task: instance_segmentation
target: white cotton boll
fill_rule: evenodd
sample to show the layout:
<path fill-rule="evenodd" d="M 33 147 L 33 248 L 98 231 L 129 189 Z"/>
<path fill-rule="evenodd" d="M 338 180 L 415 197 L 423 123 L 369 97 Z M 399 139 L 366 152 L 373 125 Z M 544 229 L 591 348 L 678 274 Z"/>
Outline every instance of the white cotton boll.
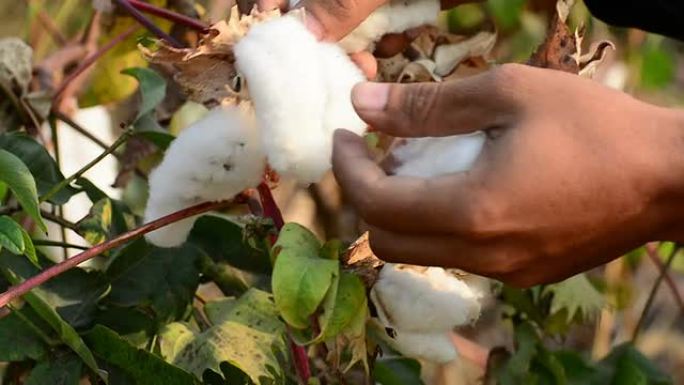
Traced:
<path fill-rule="evenodd" d="M 388 340 L 391 346 L 403 355 L 411 358 L 420 359 L 436 363 L 447 363 L 457 358 L 458 353 L 452 341 L 447 332 L 420 333 L 395 330 L 394 338 Z"/>
<path fill-rule="evenodd" d="M 392 155 L 399 166 L 393 170 L 394 175 L 421 177 L 427 178 L 445 174 L 465 171 L 471 168 L 482 150 L 487 136 L 480 131 L 472 134 L 443 137 L 433 137 L 408 139 L 392 151 Z"/>
<path fill-rule="evenodd" d="M 409 29 L 429 24 L 435 25 L 440 9 L 440 2 L 436 0 L 394 0 L 376 9 L 355 29 L 349 34 L 342 39 L 339 43 L 346 51 L 352 53 L 368 49 L 384 35 L 388 33 L 401 33 Z"/>
<path fill-rule="evenodd" d="M 452 275 L 448 274 L 443 268 L 435 267 L 426 268 L 395 264 L 385 264 L 380 272 L 378 279 L 371 290 L 370 297 L 377 310 L 380 321 L 386 326 L 399 330 L 413 332 L 427 332 L 448 331 L 457 326 L 471 323 L 480 316 L 480 293 L 472 291 L 467 284 Z"/>
<path fill-rule="evenodd" d="M 238 70 L 246 77 L 250 96 L 254 104 L 258 121 L 263 132 L 264 146 L 270 166 L 285 177 L 292 177 L 302 183 L 317 182 L 331 167 L 332 135 L 335 128 L 348 128 L 360 134 L 365 127 L 352 108 L 350 95 L 353 85 L 363 80 L 362 75 L 343 51 L 332 44 L 318 42 L 297 16 L 291 14 L 253 26 L 248 33 L 234 48 Z"/>
<path fill-rule="evenodd" d="M 354 85 L 364 81 L 365 77 L 359 68 L 349 59 L 347 54 L 336 45 L 322 42 L 319 46 L 319 54 L 320 62 L 326 74 L 325 79 L 327 96 L 324 117 L 324 130 L 329 133 L 328 139 L 332 141 L 332 135 L 336 129 L 342 128 L 360 135 L 365 132 L 367 125 L 356 113 L 351 101 L 351 92 Z M 331 143 L 325 149 L 332 149 Z"/>
<path fill-rule="evenodd" d="M 150 175 L 149 182 L 150 189 L 145 215 L 146 222 L 156 219 L 200 202 L 230 199 L 243 190 L 257 185 L 260 181 L 265 168 L 265 159 L 261 143 L 261 139 L 256 127 L 234 107 L 219 107 L 209 112 L 205 117 L 183 130 L 166 151 L 164 158 L 160 164 Z M 192 227 L 195 218 L 189 218 L 147 234 L 146 238 L 153 244 L 163 247 L 174 247 L 183 243 Z"/>

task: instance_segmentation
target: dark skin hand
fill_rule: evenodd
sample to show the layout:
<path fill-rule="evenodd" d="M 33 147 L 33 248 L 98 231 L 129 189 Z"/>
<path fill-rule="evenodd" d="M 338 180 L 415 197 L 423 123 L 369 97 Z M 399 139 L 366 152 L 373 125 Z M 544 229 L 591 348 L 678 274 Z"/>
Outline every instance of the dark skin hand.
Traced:
<path fill-rule="evenodd" d="M 511 63 L 472 78 L 444 83 L 398 84 L 367 83 L 355 86 L 352 99 L 358 114 L 372 127 L 397 137 L 445 136 L 487 130 L 489 136 L 484 148 L 471 171 L 426 179 L 386 175 L 370 156 L 363 139 L 344 130 L 337 130 L 333 155 L 334 172 L 340 185 L 369 227 L 371 247 L 379 257 L 389 262 L 455 267 L 521 287 L 560 280 L 608 261 L 648 241 L 681 238 L 681 230 L 675 227 L 684 207 L 684 117 L 682 112 L 652 106 L 578 76 Z"/>
<path fill-rule="evenodd" d="M 519 65 L 505 65 L 481 75 L 455 82 L 406 85 L 366 83 L 354 88 L 352 99 L 359 116 L 376 129 L 398 137 L 445 136 L 487 130 L 488 140 L 473 168 L 467 172 L 426 179 L 389 176 L 372 160 L 362 138 L 340 129 L 336 134 L 332 165 L 339 183 L 370 229 L 370 244 L 375 253 L 385 261 L 459 268 L 521 287 L 556 281 L 605 263 L 646 242 L 654 240 L 684 240 L 684 230 L 680 224 L 684 210 L 684 112 L 652 106 L 578 76 Z M 306 8 L 308 28 L 323 40 L 336 41 L 347 34 L 385 1 L 329 0 L 302 0 L 299 6 Z M 368 52 L 351 55 L 353 59 L 371 79 L 377 70 L 374 58 Z M 258 0 L 261 9 L 284 8 L 285 0 Z M 474 1 L 443 0 L 443 9 Z"/>

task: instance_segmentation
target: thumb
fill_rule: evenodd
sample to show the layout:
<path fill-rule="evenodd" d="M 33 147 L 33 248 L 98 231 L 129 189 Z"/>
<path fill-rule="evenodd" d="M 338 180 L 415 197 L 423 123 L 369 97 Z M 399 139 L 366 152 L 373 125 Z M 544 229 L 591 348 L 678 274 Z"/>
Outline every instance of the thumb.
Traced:
<path fill-rule="evenodd" d="M 355 28 L 362 22 L 376 9 L 388 1 L 386 0 L 366 0 L 362 1 L 354 0 L 302 0 L 296 4 L 297 8 L 303 7 L 306 11 L 305 22 L 307 26 L 319 39 L 329 41 L 336 41 L 345 36 Z"/>
<path fill-rule="evenodd" d="M 440 83 L 425 83 L 399 84 L 366 82 L 356 85 L 352 91 L 352 102 L 359 116 L 372 127 L 393 136 L 408 137 L 445 136 L 468 133 L 497 126 L 506 125 L 513 107 L 489 82 L 486 75 L 478 75 L 470 78 Z"/>

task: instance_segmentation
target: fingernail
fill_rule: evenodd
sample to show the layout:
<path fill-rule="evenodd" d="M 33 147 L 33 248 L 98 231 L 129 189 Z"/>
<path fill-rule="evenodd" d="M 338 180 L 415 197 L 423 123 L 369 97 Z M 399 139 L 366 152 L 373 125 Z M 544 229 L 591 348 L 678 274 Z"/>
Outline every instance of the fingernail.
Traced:
<path fill-rule="evenodd" d="M 388 102 L 390 86 L 389 84 L 365 82 L 355 86 L 352 91 L 352 102 L 355 108 L 365 110 L 384 110 Z"/>

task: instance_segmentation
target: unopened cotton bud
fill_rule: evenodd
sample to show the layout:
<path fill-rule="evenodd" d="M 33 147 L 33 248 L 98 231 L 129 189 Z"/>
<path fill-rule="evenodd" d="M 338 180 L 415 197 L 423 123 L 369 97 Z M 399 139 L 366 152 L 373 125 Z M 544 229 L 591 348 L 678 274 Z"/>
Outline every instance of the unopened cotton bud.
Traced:
<path fill-rule="evenodd" d="M 359 134 L 365 131 L 366 125 L 356 114 L 351 103 L 351 89 L 355 84 L 364 80 L 363 75 L 342 50 L 334 44 L 321 42 L 303 25 L 299 14 L 291 14 L 254 25 L 243 39 L 234 48 L 237 67 L 246 79 L 248 88 L 264 138 L 264 146 L 270 166 L 282 175 L 293 178 L 303 183 L 317 182 L 331 168 L 332 138 L 334 130 L 343 127 Z"/>
<path fill-rule="evenodd" d="M 149 196 L 145 213 L 145 221 L 147 222 L 204 201 L 216 201 L 230 199 L 245 189 L 256 186 L 260 181 L 265 168 L 265 159 L 258 130 L 248 117 L 235 107 L 219 107 L 209 112 L 205 117 L 183 130 L 168 148 L 161 163 L 149 176 Z M 192 217 L 172 224 L 146 234 L 146 239 L 157 246 L 166 247 L 176 247 L 186 240 L 196 218 Z"/>
<path fill-rule="evenodd" d="M 379 318 L 384 325 L 405 332 L 446 332 L 457 326 L 471 323 L 479 317 L 480 311 L 480 293 L 471 290 L 469 286 L 459 279 L 439 267 L 423 267 L 395 264 L 385 264 L 379 274 L 378 279 L 371 290 L 371 299 L 377 310 Z"/>

